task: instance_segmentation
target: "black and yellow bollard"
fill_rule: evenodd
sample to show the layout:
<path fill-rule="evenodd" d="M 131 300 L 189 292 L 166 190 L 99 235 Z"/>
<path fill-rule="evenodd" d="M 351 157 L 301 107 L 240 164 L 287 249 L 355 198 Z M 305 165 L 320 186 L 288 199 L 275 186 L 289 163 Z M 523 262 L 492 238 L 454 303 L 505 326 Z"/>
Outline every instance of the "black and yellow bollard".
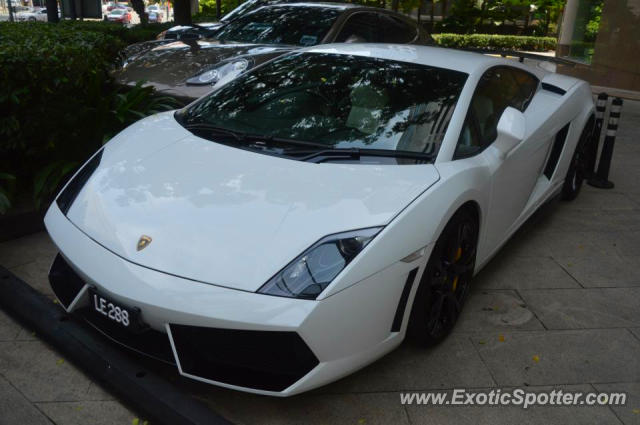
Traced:
<path fill-rule="evenodd" d="M 612 102 L 607 129 L 600 158 L 598 165 L 597 171 L 593 177 L 587 182 L 592 186 L 603 189 L 612 189 L 615 184 L 608 180 L 616 135 L 623 102 L 621 98 L 615 98 Z"/>

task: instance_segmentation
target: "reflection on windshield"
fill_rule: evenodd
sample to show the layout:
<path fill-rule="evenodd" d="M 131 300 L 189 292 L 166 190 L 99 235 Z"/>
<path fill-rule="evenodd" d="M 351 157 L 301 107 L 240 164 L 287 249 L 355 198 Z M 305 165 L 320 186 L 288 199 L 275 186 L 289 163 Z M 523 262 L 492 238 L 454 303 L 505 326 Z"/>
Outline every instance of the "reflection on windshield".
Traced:
<path fill-rule="evenodd" d="M 322 41 L 333 24 L 340 12 L 332 8 L 312 7 L 299 7 L 282 6 L 264 8 L 234 20 L 224 27 L 216 34 L 216 38 L 222 41 L 275 44 L 283 44 L 307 46 L 318 44 Z"/>
<path fill-rule="evenodd" d="M 247 0 L 232 10 L 220 19 L 220 21 L 225 22 L 230 21 L 248 12 L 266 4 L 267 4 L 267 0 Z"/>
<path fill-rule="evenodd" d="M 203 123 L 240 132 L 263 135 L 269 137 L 301 140 L 324 144 L 329 148 L 367 148 L 419 152 L 435 154 L 440 146 L 467 74 L 452 70 L 374 58 L 318 53 L 296 53 L 278 59 L 230 83 L 201 100 L 186 111 L 182 119 L 184 125 Z"/>

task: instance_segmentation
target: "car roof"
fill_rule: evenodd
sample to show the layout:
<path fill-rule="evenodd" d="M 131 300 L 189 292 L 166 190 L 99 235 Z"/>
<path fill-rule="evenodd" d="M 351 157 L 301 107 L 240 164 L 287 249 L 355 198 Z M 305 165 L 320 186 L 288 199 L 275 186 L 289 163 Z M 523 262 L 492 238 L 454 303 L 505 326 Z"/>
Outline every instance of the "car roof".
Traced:
<path fill-rule="evenodd" d="M 491 64 L 499 64 L 514 65 L 512 61 L 485 55 L 479 53 L 469 52 L 433 46 L 409 45 L 404 44 L 352 43 L 337 43 L 310 47 L 301 50 L 305 52 L 341 54 L 385 59 L 450 69 L 470 74 L 480 69 L 484 69 Z"/>
<path fill-rule="evenodd" d="M 359 5 L 344 3 L 318 2 L 297 2 L 293 3 L 281 3 L 273 4 L 262 6 L 262 8 L 287 8 L 291 7 L 310 8 L 319 8 L 330 9 L 343 10 L 359 8 L 368 8 Z"/>

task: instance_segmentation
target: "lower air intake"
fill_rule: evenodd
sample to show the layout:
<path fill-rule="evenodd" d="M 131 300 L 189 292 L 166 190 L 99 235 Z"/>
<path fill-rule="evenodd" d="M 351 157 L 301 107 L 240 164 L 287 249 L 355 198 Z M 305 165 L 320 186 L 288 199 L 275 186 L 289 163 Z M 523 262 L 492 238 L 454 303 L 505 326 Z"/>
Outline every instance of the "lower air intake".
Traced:
<path fill-rule="evenodd" d="M 62 305 L 66 308 L 71 304 L 85 284 L 84 282 L 63 258 L 60 254 L 57 254 L 52 265 L 48 276 L 51 287 Z"/>
<path fill-rule="evenodd" d="M 262 390 L 279 392 L 284 390 L 307 374 L 320 362 L 298 334 L 294 332 L 239 330 L 199 327 L 171 324 L 170 329 L 179 362 L 183 373 L 231 385 Z"/>

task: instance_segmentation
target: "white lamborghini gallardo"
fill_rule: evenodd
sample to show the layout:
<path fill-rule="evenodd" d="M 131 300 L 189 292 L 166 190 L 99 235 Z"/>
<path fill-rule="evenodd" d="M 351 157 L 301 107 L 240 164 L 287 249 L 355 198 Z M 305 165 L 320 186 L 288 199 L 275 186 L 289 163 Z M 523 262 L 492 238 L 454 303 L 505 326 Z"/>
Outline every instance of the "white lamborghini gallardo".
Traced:
<path fill-rule="evenodd" d="M 123 345 L 175 365 L 181 375 L 211 384 L 263 394 L 286 396 L 306 391 L 350 374 L 398 346 L 406 336 L 427 346 L 443 339 L 455 325 L 475 274 L 539 206 L 556 194 L 572 200 L 581 188 L 594 113 L 591 89 L 585 82 L 506 59 L 433 47 L 372 44 L 341 44 L 305 49 L 282 56 L 222 85 L 184 109 L 145 118 L 117 135 L 87 162 L 60 193 L 45 217 L 46 227 L 60 251 L 50 271 L 50 282 L 63 307 Z"/>

